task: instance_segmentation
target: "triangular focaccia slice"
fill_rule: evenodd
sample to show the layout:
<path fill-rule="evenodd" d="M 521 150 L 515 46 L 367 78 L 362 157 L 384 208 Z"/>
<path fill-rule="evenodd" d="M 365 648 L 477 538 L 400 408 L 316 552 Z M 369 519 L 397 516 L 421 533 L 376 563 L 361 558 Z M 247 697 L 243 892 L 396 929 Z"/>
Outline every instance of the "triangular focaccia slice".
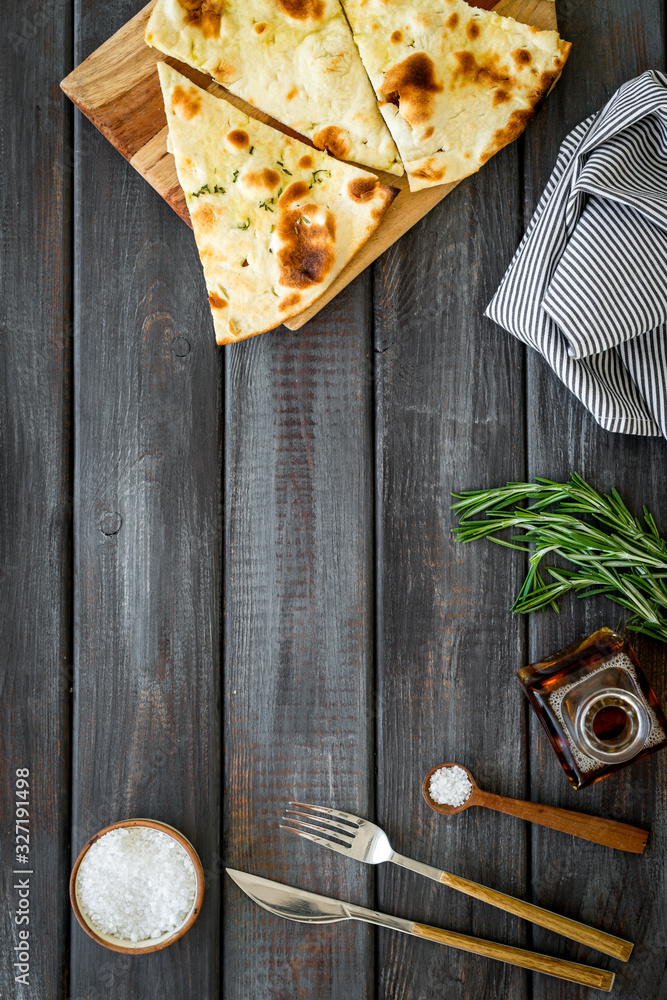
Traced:
<path fill-rule="evenodd" d="M 145 40 L 159 50 L 205 72 L 235 94 L 311 140 L 318 149 L 327 150 L 336 157 L 402 175 L 403 169 L 394 143 L 379 110 L 375 96 L 338 0 L 158 0 L 147 25 Z"/>
<path fill-rule="evenodd" d="M 377 95 L 380 106 L 403 160 L 411 190 L 459 180 L 477 171 L 494 153 L 519 136 L 560 73 L 572 46 L 555 31 L 544 31 L 469 5 L 462 0 L 342 0 L 365 66 Z"/>
<path fill-rule="evenodd" d="M 241 113 L 227 101 L 207 93 L 162 61 L 158 66 L 169 128 L 169 149 L 174 153 L 179 180 L 184 189 L 205 276 L 218 344 L 231 343 L 272 329 L 316 300 L 375 229 L 397 192 L 368 172 L 336 160 Z"/>

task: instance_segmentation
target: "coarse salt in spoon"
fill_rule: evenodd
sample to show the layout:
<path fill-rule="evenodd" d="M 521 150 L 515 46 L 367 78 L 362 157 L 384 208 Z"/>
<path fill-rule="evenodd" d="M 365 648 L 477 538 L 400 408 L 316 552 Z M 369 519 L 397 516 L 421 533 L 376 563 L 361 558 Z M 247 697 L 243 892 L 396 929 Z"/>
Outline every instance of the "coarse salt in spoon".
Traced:
<path fill-rule="evenodd" d="M 642 853 L 646 845 L 648 832 L 626 824 L 573 811 L 498 795 L 484 791 L 478 787 L 470 771 L 461 765 L 451 762 L 437 765 L 429 770 L 423 782 L 423 796 L 428 805 L 435 811 L 444 815 L 454 815 L 474 805 L 485 807 L 599 844 L 632 853 Z"/>

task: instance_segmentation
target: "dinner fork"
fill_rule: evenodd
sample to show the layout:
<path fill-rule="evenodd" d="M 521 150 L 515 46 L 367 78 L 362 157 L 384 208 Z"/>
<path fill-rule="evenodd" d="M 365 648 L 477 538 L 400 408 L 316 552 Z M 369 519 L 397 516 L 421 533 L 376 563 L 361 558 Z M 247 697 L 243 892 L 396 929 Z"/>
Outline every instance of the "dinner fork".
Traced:
<path fill-rule="evenodd" d="M 297 802 L 289 802 L 290 808 L 282 818 L 281 828 L 363 863 L 376 864 L 388 861 L 416 872 L 459 891 L 622 961 L 627 961 L 633 948 L 632 943 L 574 920 L 461 877 L 411 859 L 393 850 L 386 834 L 379 826 L 353 814 L 330 808 Z"/>

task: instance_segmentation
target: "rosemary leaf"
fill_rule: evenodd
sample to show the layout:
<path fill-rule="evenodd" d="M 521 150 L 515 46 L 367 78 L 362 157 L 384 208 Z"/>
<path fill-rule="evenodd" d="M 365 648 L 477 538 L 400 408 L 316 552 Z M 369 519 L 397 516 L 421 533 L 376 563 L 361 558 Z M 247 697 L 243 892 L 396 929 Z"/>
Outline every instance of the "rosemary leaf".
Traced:
<path fill-rule="evenodd" d="M 626 627 L 667 643 L 667 541 L 660 536 L 654 518 L 644 506 L 643 512 L 644 524 L 631 514 L 615 488 L 610 495 L 599 494 L 575 472 L 566 484 L 540 478 L 532 483 L 511 483 L 496 489 L 472 491 L 456 494 L 452 508 L 461 520 L 453 530 L 458 541 L 465 542 L 486 538 L 495 543 L 529 553 L 529 569 L 512 607 L 513 612 L 526 613 L 551 608 L 558 612 L 558 600 L 571 590 L 580 598 L 603 594 L 632 613 Z M 575 568 L 563 568 L 545 564 L 543 560 L 553 553 Z M 499 533 L 518 529 L 523 533 L 498 538 Z M 546 570 L 552 582 L 546 582 L 540 570 Z"/>

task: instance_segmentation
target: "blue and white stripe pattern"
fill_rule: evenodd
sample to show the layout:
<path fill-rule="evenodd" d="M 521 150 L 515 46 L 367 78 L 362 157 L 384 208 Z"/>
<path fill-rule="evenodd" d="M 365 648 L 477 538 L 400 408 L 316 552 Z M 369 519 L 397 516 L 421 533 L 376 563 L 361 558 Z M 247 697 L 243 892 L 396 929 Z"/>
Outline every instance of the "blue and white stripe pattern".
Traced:
<path fill-rule="evenodd" d="M 555 167 L 522 242 L 485 315 L 540 352 L 564 382 L 606 430 L 667 438 L 667 75 L 650 70 L 622 86 L 601 111 L 576 127 L 564 141 Z"/>

